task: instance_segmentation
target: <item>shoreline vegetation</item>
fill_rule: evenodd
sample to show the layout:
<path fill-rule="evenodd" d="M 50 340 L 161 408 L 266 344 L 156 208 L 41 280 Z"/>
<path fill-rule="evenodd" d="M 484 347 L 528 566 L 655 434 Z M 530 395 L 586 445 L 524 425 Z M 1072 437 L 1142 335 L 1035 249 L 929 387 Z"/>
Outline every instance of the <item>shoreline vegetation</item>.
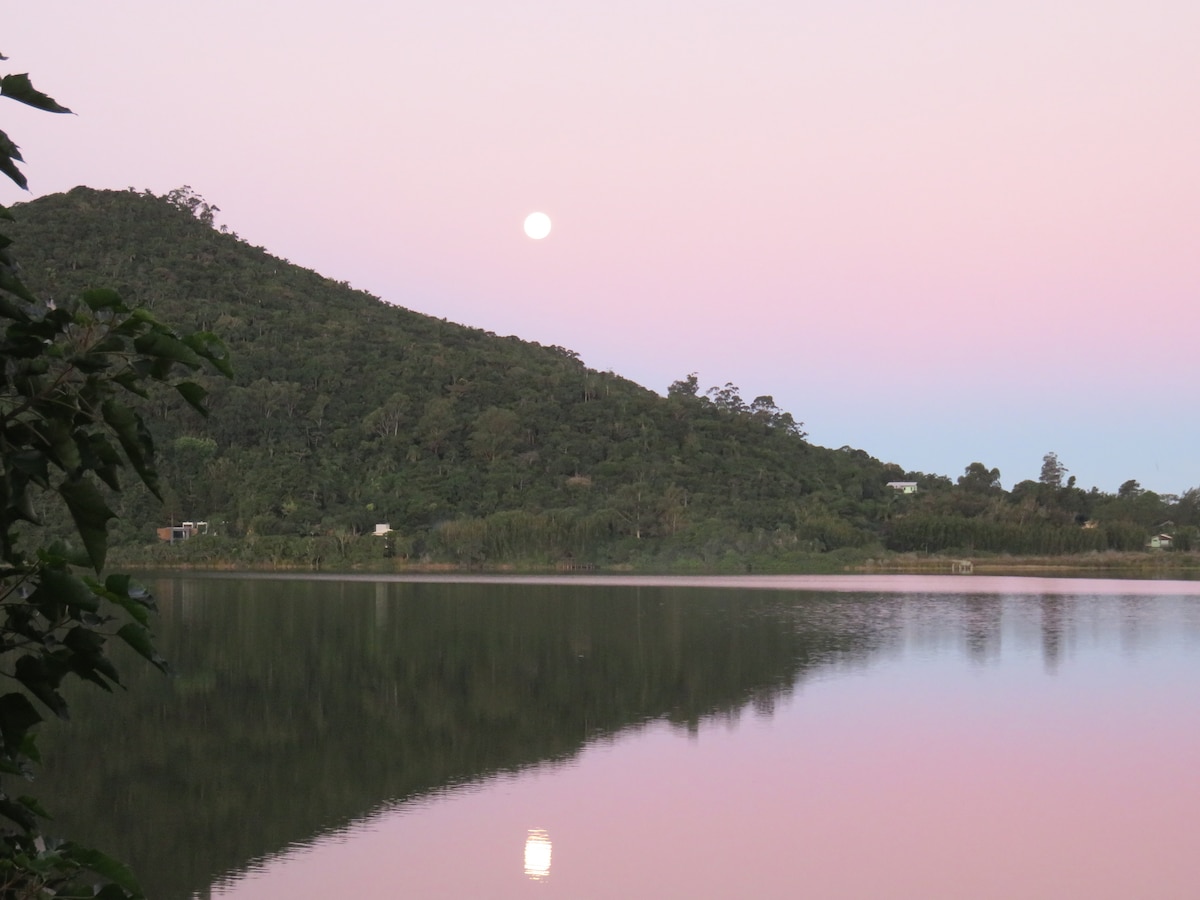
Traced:
<path fill-rule="evenodd" d="M 728 557 L 708 561 L 692 558 L 658 559 L 618 562 L 581 562 L 574 560 L 503 560 L 466 563 L 353 554 L 329 559 L 311 548 L 276 546 L 274 552 L 255 558 L 221 552 L 213 540 L 198 539 L 189 546 L 152 545 L 115 548 L 110 555 L 113 565 L 145 571 L 182 572 L 306 572 L 330 574 L 453 575 L 479 574 L 548 575 L 580 574 L 713 575 L 748 574 L 909 574 L 1074 575 L 1092 573 L 1122 577 L 1161 578 L 1165 576 L 1200 579 L 1200 551 L 1110 551 L 1060 555 L 960 554 L 897 553 L 884 551 L 873 554 L 834 552 L 776 559 Z"/>

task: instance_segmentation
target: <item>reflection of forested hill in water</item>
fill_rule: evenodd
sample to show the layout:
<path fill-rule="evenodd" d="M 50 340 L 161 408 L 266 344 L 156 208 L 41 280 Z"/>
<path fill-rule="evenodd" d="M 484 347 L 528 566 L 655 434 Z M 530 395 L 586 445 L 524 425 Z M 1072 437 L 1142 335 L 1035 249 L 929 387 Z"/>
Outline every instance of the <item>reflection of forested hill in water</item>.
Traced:
<path fill-rule="evenodd" d="M 130 691 L 100 703 L 84 697 L 70 726 L 45 733 L 45 802 L 56 816 L 55 830 L 92 842 L 134 865 L 151 897 L 185 897 L 227 871 L 357 818 L 391 801 L 577 753 L 589 740 L 658 718 L 693 727 L 707 716 L 735 714 L 748 703 L 765 710 L 813 667 L 862 658 L 882 636 L 880 629 L 844 610 L 861 606 L 843 598 L 797 604 L 793 595 L 671 589 L 591 588 L 201 579 L 178 579 L 156 584 L 162 605 L 161 642 L 178 675 L 168 680 L 131 661 L 124 666 Z"/>

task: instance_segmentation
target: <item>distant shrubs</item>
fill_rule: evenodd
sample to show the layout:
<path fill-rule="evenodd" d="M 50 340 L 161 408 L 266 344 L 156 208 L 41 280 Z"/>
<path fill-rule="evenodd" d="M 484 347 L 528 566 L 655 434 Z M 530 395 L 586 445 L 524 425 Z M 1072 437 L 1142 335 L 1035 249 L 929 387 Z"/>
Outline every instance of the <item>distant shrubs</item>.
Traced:
<path fill-rule="evenodd" d="M 948 516 L 908 516 L 891 521 L 886 533 L 885 546 L 891 551 L 938 553 L 950 551 L 1002 553 L 1025 555 L 1055 555 L 1106 551 L 1110 550 L 1129 551 L 1142 549 L 1145 534 L 1139 526 L 1119 521 L 1102 527 L 1090 528 L 1044 522 L 1020 523 Z"/>

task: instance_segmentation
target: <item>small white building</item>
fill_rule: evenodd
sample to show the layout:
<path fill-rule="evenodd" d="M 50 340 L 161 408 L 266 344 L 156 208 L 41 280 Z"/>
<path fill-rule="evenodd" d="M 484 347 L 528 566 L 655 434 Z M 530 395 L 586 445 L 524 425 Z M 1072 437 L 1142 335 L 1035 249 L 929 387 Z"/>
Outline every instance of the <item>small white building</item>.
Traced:
<path fill-rule="evenodd" d="M 156 529 L 157 536 L 160 541 L 171 543 L 183 541 L 198 535 L 209 533 L 207 521 L 184 521 L 179 525 Z"/>
<path fill-rule="evenodd" d="M 886 483 L 888 487 L 900 493 L 907 494 L 914 494 L 918 492 L 918 482 L 906 482 L 894 481 Z"/>
<path fill-rule="evenodd" d="M 389 523 L 376 523 L 373 535 L 376 536 L 384 536 L 391 532 L 392 530 Z"/>

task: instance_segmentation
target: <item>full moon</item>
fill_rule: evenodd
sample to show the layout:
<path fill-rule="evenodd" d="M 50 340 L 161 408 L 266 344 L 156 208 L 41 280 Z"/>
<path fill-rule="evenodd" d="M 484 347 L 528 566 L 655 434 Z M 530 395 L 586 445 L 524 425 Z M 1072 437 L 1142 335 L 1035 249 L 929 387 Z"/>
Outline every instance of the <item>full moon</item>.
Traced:
<path fill-rule="evenodd" d="M 540 212 L 534 212 L 527 216 L 524 222 L 524 230 L 527 236 L 535 240 L 539 240 L 544 238 L 551 232 L 551 220 L 547 214 Z"/>

